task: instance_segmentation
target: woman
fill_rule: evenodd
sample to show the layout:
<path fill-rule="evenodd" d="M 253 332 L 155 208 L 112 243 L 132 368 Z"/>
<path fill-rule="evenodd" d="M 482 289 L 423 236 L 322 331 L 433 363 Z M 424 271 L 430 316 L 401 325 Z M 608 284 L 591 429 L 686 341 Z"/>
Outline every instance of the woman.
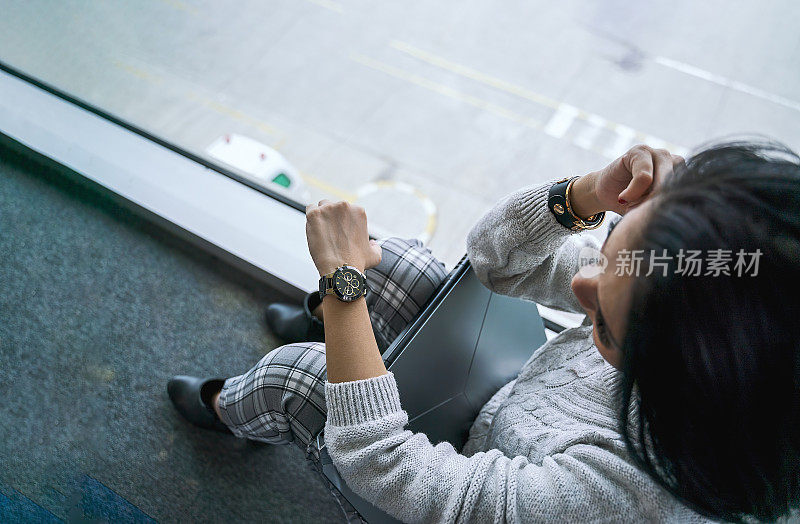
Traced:
<path fill-rule="evenodd" d="M 467 239 L 467 253 L 480 280 L 493 291 L 588 315 L 582 326 L 567 330 L 534 351 L 516 379 L 499 390 L 480 412 L 460 453 L 447 443 L 431 444 L 425 435 L 403 430 L 408 421 L 392 373 L 386 371 L 369 320 L 379 333 L 390 323 L 360 299 L 347 303 L 327 294 L 322 303 L 326 344 L 302 344 L 303 351 L 280 362 L 269 355 L 247 374 L 224 381 L 191 381 L 222 422 L 212 422 L 238 435 L 273 442 L 302 441 L 316 429 L 296 422 L 313 403 L 324 416 L 325 441 L 335 465 L 349 486 L 367 500 L 401 520 L 412 522 L 569 521 L 699 521 L 709 519 L 775 519 L 798 507 L 800 492 L 800 329 L 797 293 L 800 287 L 800 159 L 789 150 L 771 143 L 726 143 L 709 148 L 684 161 L 666 151 L 637 146 L 604 169 L 578 178 L 527 187 L 504 198 L 473 227 Z M 324 201 L 307 209 L 307 232 L 310 251 L 321 276 L 346 263 L 362 271 L 385 263 L 386 250 L 368 240 L 364 211 L 356 206 Z M 170 395 L 186 417 L 208 427 L 188 400 L 192 389 L 184 378 L 170 384 Z M 623 215 L 600 247 L 593 236 L 573 233 L 597 226 L 608 211 Z M 587 249 L 599 249 L 609 264 L 605 270 L 582 271 L 579 264 Z M 385 274 L 377 296 L 397 288 Z M 297 364 L 313 352 L 315 364 Z M 426 260 L 421 275 L 437 265 Z M 698 251 L 706 265 L 697 270 Z M 409 258 L 425 260 L 422 251 Z"/>

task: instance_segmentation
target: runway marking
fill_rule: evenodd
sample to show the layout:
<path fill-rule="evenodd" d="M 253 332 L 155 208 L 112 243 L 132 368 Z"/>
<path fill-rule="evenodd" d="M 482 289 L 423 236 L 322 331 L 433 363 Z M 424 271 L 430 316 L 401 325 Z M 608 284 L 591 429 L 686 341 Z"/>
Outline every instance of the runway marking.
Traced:
<path fill-rule="evenodd" d="M 506 81 L 487 75 L 469 67 L 455 63 L 401 41 L 395 40 L 389 44 L 393 48 L 426 62 L 464 77 L 469 78 L 504 91 L 508 92 L 542 105 L 556 109 L 560 105 L 559 101 Z"/>
<path fill-rule="evenodd" d="M 251 116 L 238 109 L 226 105 L 214 100 L 210 97 L 191 89 L 184 90 L 187 96 L 205 105 L 215 112 L 233 119 L 253 126 L 277 138 L 270 146 L 279 152 L 288 139 L 286 133 L 272 125 Z M 305 183 L 339 199 L 353 202 L 357 200 L 359 195 L 337 187 L 306 172 L 299 172 L 300 176 Z M 423 204 L 424 209 L 428 213 L 428 217 L 424 233 L 430 238 L 435 230 L 436 224 L 435 207 L 428 197 L 416 189 L 412 188 Z M 115 59 L 114 65 L 121 70 L 155 84 L 162 83 L 162 78 L 157 75 Z M 433 205 L 433 212 L 430 210 Z"/>
<path fill-rule="evenodd" d="M 401 69 L 360 54 L 351 54 L 351 59 L 366 66 L 427 89 L 471 105 L 545 133 L 557 139 L 562 139 L 573 125 L 580 121 L 581 128 L 571 142 L 577 146 L 613 160 L 619 156 L 616 152 L 622 143 L 632 144 L 632 138 L 653 147 L 665 147 L 676 154 L 685 156 L 687 149 L 648 134 L 608 120 L 596 114 L 584 111 L 567 103 L 554 103 L 555 112 L 545 124 L 532 118 L 524 116 L 509 109 Z M 615 137 L 614 142 L 618 147 L 606 148 L 598 147 L 595 143 L 600 137 L 603 130 L 615 134 L 622 132 L 622 137 Z M 450 71 L 454 72 L 466 70 L 472 71 L 470 78 L 478 78 L 483 77 L 473 70 L 455 65 L 446 67 Z M 503 81 L 496 81 L 494 85 L 505 85 Z M 534 100 L 533 96 L 524 96 L 529 100 Z M 444 59 L 439 59 L 437 63 L 445 63 Z M 527 91 L 519 87 L 519 91 Z M 547 106 L 552 107 L 548 101 Z"/>
<path fill-rule="evenodd" d="M 334 1 L 330 0 L 306 0 L 308 2 L 341 14 L 345 13 L 342 5 Z"/>
<path fill-rule="evenodd" d="M 562 138 L 571 126 L 575 118 L 580 111 L 576 108 L 568 104 L 560 104 L 554 114 L 545 126 L 544 131 L 548 135 L 558 139 Z"/>
<path fill-rule="evenodd" d="M 654 61 L 660 65 L 676 70 L 685 74 L 699 78 L 758 98 L 798 111 L 800 111 L 800 101 L 796 101 L 749 85 L 702 69 L 697 67 L 664 57 L 654 57 Z"/>
<path fill-rule="evenodd" d="M 626 152 L 632 145 L 636 132 L 635 130 L 629 127 L 618 124 L 615 128 L 616 137 L 612 145 L 607 148 L 604 152 L 605 157 L 617 158 Z"/>
<path fill-rule="evenodd" d="M 194 98 L 216 112 L 229 117 L 235 120 L 251 125 L 268 134 L 281 137 L 284 135 L 280 130 L 269 124 L 247 114 L 239 110 L 216 101 L 209 97 L 193 91 L 187 91 L 188 95 Z"/>
<path fill-rule="evenodd" d="M 587 122 L 591 125 L 584 126 L 582 130 L 577 134 L 573 140 L 573 143 L 584 149 L 593 149 L 596 140 L 600 134 L 601 129 L 606 128 L 605 120 L 595 115 L 589 115 Z"/>
<path fill-rule="evenodd" d="M 351 59 L 366 66 L 441 94 L 487 111 L 497 115 L 536 129 L 541 129 L 541 123 L 535 119 L 521 115 L 511 110 L 474 96 L 467 94 L 445 85 L 437 83 L 414 74 L 359 54 L 350 54 Z"/>
<path fill-rule="evenodd" d="M 132 65 L 123 62 L 113 58 L 113 65 L 139 78 L 155 84 L 159 84 L 163 81 L 160 77 L 147 71 Z"/>
<path fill-rule="evenodd" d="M 353 202 L 358 198 L 357 194 L 348 192 L 330 184 L 307 173 L 300 172 L 301 177 L 304 181 L 304 182 L 321 190 L 337 197 L 342 200 L 345 200 L 349 202 Z"/>
<path fill-rule="evenodd" d="M 379 180 L 374 182 L 370 182 L 360 187 L 357 191 L 357 198 L 360 199 L 370 194 L 383 190 L 393 190 L 411 195 L 419 200 L 427 216 L 426 223 L 422 232 L 414 237 L 426 244 L 430 241 L 435 231 L 437 223 L 437 209 L 435 203 L 425 194 L 415 187 L 407 183 L 393 180 Z"/>
<path fill-rule="evenodd" d="M 217 113 L 227 116 L 236 120 L 253 126 L 266 133 L 276 136 L 282 136 L 283 132 L 269 124 L 247 114 L 242 111 L 219 102 L 208 96 L 191 89 L 187 89 L 183 92 L 188 96 L 202 103 Z M 164 83 L 161 76 L 128 63 L 115 59 L 112 63 L 116 67 L 132 75 L 156 85 Z"/>
<path fill-rule="evenodd" d="M 600 116 L 552 99 L 521 87 L 483 74 L 473 69 L 453 63 L 400 42 L 394 42 L 393 47 L 446 70 L 515 95 L 532 102 L 554 109 L 554 113 L 546 124 L 534 118 L 528 117 L 502 106 L 363 55 L 353 54 L 349 58 L 363 65 L 445 96 L 558 138 L 563 138 L 573 125 L 581 124 L 572 143 L 612 159 L 617 158 L 635 140 L 661 146 L 666 145 L 677 154 L 684 154 L 685 148 L 668 144 L 662 140 L 629 127 L 611 122 Z M 186 88 L 186 94 L 218 113 L 253 126 L 264 132 L 277 137 L 272 147 L 279 151 L 287 138 L 285 132 L 240 110 L 221 103 L 209 96 Z M 343 200 L 354 202 L 359 198 L 359 194 L 346 191 L 302 171 L 301 178 L 309 185 Z M 422 237 L 430 240 L 436 228 L 437 220 L 435 204 L 424 194 L 409 185 L 405 190 L 414 194 L 420 199 L 428 217 Z M 155 84 L 163 82 L 160 77 L 145 70 L 115 60 L 116 66 L 130 74 Z M 599 148 L 595 143 L 603 130 L 616 134 L 613 145 L 604 149 Z M 334 8 L 337 4 L 323 0 L 308 0 L 315 4 L 328 3 L 327 8 Z"/>
<path fill-rule="evenodd" d="M 627 130 L 631 128 L 606 119 L 599 115 L 583 110 L 499 78 L 491 76 L 464 65 L 453 62 L 447 59 L 398 40 L 392 40 L 389 45 L 393 48 L 417 59 L 444 70 L 533 102 L 557 110 L 545 126 L 545 133 L 556 138 L 562 138 L 574 122 L 579 120 L 589 126 L 602 128 L 614 133 L 619 129 Z M 572 141 L 578 146 L 598 153 L 614 160 L 619 155 L 610 157 L 611 148 L 597 148 L 593 143 L 600 135 L 600 130 L 580 132 L 578 142 Z M 679 151 L 685 153 L 687 149 L 640 131 L 634 131 L 636 139 L 649 145 L 658 144 L 674 152 Z M 625 132 L 622 139 L 615 139 L 614 143 L 621 143 L 628 136 Z M 561 129 L 570 118 L 572 118 L 566 128 Z"/>

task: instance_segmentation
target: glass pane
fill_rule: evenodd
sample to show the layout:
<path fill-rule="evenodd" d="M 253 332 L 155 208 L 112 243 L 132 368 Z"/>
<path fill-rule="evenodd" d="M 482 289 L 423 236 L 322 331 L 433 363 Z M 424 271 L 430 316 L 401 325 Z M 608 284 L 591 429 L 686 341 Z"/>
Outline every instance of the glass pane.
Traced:
<path fill-rule="evenodd" d="M 478 217 L 499 198 L 524 185 L 598 169 L 638 141 L 683 152 L 709 139 L 736 132 L 761 132 L 800 148 L 800 37 L 795 25 L 799 4 L 788 0 L 729 4 L 686 0 L 640 3 L 615 0 L 608 2 L 406 2 L 386 3 L 345 0 L 319 0 L 222 2 L 173 0 L 84 2 L 4 1 L 0 25 L 0 59 L 184 148 L 227 166 L 302 203 L 324 199 L 348 199 L 366 206 L 373 234 L 422 238 L 450 265 L 463 254 L 465 236 Z"/>

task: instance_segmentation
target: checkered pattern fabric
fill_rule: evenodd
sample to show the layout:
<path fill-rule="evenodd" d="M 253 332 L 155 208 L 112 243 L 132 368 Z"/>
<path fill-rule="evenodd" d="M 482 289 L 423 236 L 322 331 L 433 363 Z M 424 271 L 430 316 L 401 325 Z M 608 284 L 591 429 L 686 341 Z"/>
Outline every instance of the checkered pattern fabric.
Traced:
<path fill-rule="evenodd" d="M 282 346 L 271 351 L 246 373 L 226 380 L 219 398 L 219 406 L 223 421 L 236 436 L 273 444 L 295 443 L 304 451 L 311 465 L 331 491 L 350 523 L 360 521 L 359 516 L 348 502 L 323 475 L 313 440 L 324 428 L 326 413 L 324 386 L 326 378 L 325 344 L 320 342 L 301 342 Z M 390 238 L 378 242 L 382 248 L 382 259 L 379 265 L 365 271 L 370 292 L 366 299 L 367 306 L 379 349 L 383 353 L 399 334 L 413 319 L 448 274 L 446 269 L 418 239 L 408 240 Z"/>
<path fill-rule="evenodd" d="M 219 404 L 222 420 L 236 436 L 274 444 L 295 443 L 306 451 L 308 443 L 324 428 L 326 416 L 324 385 L 326 378 L 325 344 L 320 342 L 302 342 L 282 346 L 270 352 L 251 369 L 242 375 L 227 379 L 220 395 Z M 379 242 L 382 248 L 382 259 L 380 265 L 365 271 L 370 292 L 366 301 L 379 349 L 383 352 L 419 311 L 447 275 L 445 267 L 420 241 L 391 238 Z"/>
<path fill-rule="evenodd" d="M 448 274 L 446 269 L 419 240 L 405 240 L 397 238 L 390 238 L 379 242 L 382 248 L 382 259 L 379 265 L 365 272 L 370 292 L 366 300 L 373 328 L 380 351 L 384 352 L 400 333 L 413 319 Z"/>

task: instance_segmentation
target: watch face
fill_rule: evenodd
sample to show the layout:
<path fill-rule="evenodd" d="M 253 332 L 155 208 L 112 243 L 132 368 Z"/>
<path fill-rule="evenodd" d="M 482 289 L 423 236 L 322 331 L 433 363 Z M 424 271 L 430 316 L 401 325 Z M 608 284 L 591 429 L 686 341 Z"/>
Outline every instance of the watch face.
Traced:
<path fill-rule="evenodd" d="M 365 283 L 363 277 L 356 270 L 345 267 L 335 272 L 333 286 L 336 293 L 339 298 L 345 301 L 351 301 L 363 296 L 365 289 Z"/>

